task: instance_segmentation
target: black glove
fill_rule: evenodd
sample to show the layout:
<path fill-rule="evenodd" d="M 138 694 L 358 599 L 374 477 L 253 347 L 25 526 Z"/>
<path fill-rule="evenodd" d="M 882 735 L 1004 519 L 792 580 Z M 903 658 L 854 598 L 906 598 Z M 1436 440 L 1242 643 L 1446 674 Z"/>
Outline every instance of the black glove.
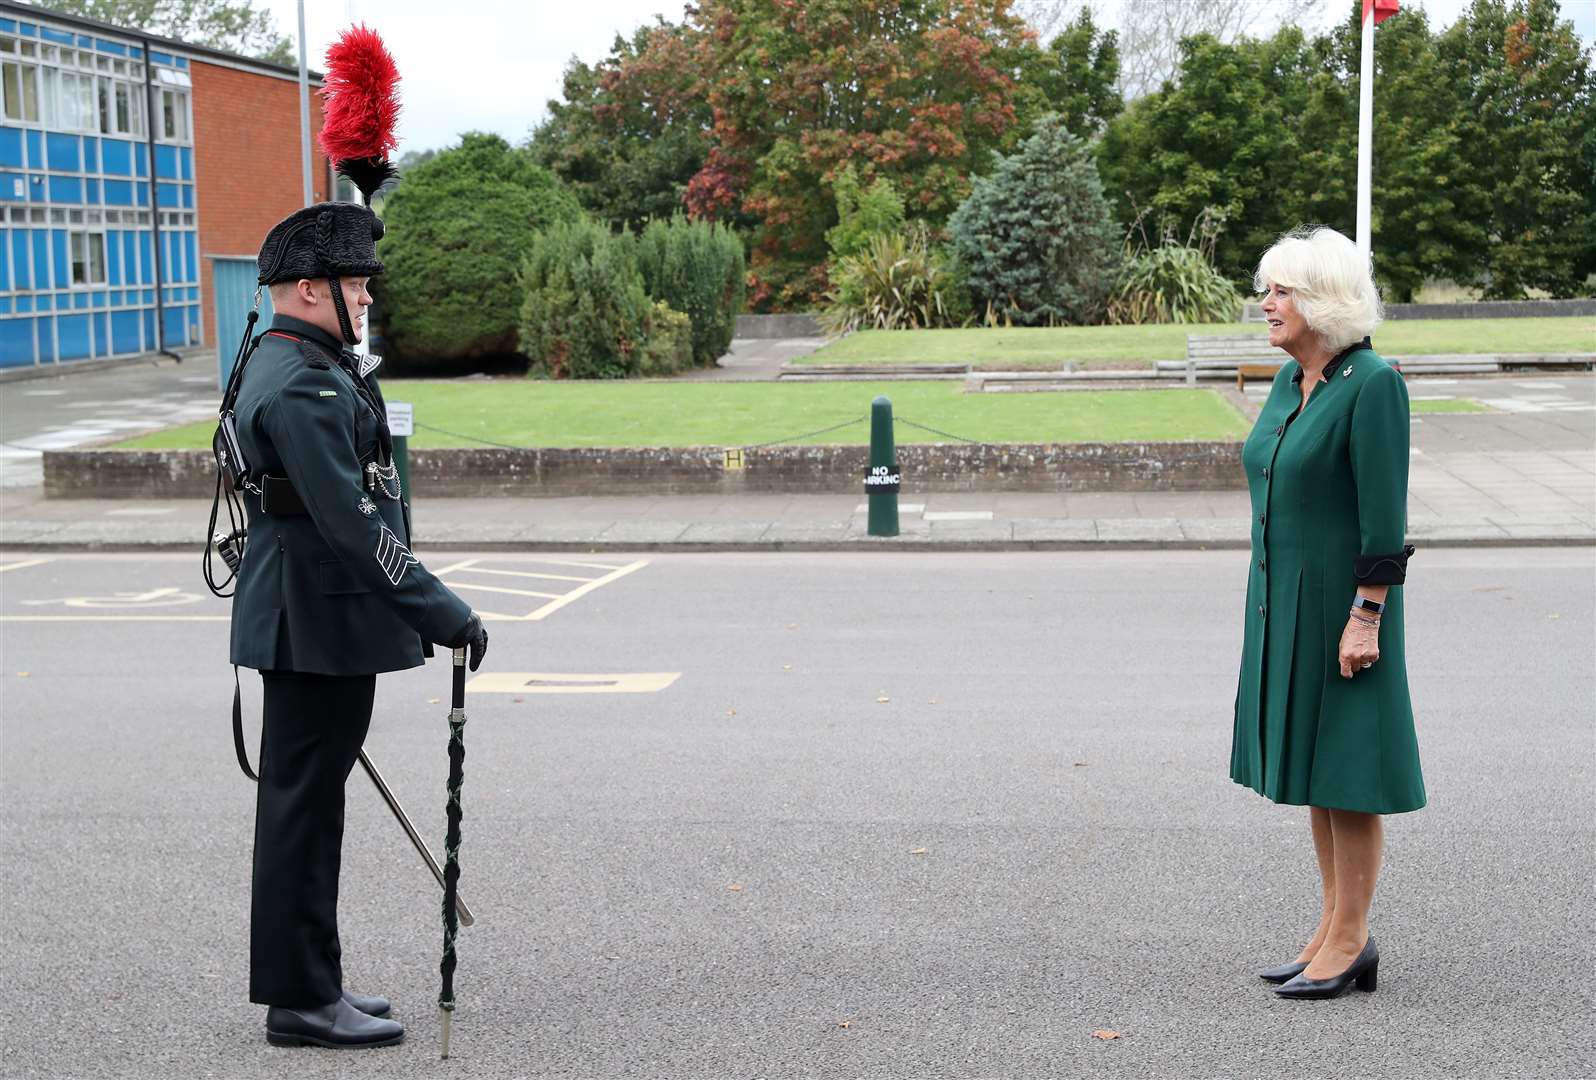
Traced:
<path fill-rule="evenodd" d="M 459 633 L 451 640 L 444 643 L 452 649 L 468 648 L 468 667 L 473 672 L 478 669 L 486 652 L 488 640 L 488 633 L 481 619 L 476 613 L 472 612 L 468 621 Z"/>

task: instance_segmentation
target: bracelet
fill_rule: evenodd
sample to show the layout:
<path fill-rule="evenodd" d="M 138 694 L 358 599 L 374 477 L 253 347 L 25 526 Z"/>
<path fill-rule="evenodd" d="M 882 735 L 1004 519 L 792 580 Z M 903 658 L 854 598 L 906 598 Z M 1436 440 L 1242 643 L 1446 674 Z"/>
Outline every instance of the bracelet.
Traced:
<path fill-rule="evenodd" d="M 1349 611 L 1349 616 L 1354 620 L 1369 626 L 1378 626 L 1380 621 L 1378 617 L 1371 617 L 1361 614 L 1355 609 Z"/>

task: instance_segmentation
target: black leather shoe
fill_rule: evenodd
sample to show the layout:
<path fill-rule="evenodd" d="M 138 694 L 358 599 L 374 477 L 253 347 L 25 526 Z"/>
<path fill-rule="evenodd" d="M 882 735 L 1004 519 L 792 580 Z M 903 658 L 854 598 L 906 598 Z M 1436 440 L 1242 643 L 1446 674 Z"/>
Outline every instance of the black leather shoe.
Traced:
<path fill-rule="evenodd" d="M 1284 998 L 1306 999 L 1335 998 L 1354 985 L 1361 991 L 1373 993 L 1376 989 L 1379 954 L 1371 934 L 1361 952 L 1351 965 L 1339 975 L 1323 980 L 1308 979 L 1300 974 L 1275 989 L 1276 994 Z"/>
<path fill-rule="evenodd" d="M 342 1000 L 368 1016 L 377 1017 L 388 1017 L 391 1011 L 391 1003 L 383 997 L 363 995 L 344 989 L 342 993 Z"/>
<path fill-rule="evenodd" d="M 394 1045 L 404 1039 L 404 1028 L 395 1021 L 368 1016 L 341 999 L 331 1004 L 313 1009 L 268 1008 L 267 1017 L 267 1040 L 275 1046 L 298 1046 L 307 1045 L 331 1048 L 362 1048 Z"/>
<path fill-rule="evenodd" d="M 1278 984 L 1285 983 L 1306 969 L 1307 964 L 1302 962 L 1294 962 L 1263 970 L 1257 973 L 1260 978 L 1266 981 Z"/>

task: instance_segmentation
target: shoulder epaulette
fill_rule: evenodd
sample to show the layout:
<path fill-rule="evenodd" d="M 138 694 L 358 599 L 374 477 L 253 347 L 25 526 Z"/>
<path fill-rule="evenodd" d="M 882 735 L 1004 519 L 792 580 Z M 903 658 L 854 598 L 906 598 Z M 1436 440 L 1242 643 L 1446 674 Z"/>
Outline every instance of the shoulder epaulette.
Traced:
<path fill-rule="evenodd" d="M 322 349 L 308 340 L 297 335 L 270 330 L 266 336 L 274 337 L 293 342 L 309 367 L 325 370 L 330 369 L 332 365 L 332 358 Z"/>

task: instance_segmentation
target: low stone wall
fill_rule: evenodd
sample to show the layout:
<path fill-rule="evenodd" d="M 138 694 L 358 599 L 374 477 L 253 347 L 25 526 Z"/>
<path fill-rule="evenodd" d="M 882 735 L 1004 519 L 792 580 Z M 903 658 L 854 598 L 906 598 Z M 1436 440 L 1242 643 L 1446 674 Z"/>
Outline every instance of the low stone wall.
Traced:
<path fill-rule="evenodd" d="M 741 467 L 720 447 L 585 449 L 444 449 L 411 451 L 411 484 L 418 497 L 568 496 L 771 493 L 816 494 L 862 492 L 869 451 L 861 446 L 789 446 L 730 451 L 741 456 Z M 1133 443 L 909 445 L 898 449 L 905 494 L 968 491 L 996 492 L 1195 491 L 1243 488 L 1239 442 L 1143 442 Z M 208 450 L 158 451 L 66 450 L 44 453 L 44 488 L 48 498 L 195 498 L 211 496 L 215 486 L 215 463 Z"/>
<path fill-rule="evenodd" d="M 741 339 L 767 339 L 816 338 L 825 336 L 822 328 L 816 318 L 809 314 L 781 314 L 777 315 L 740 315 L 736 317 L 734 336 Z"/>
<path fill-rule="evenodd" d="M 1447 303 L 1396 303 L 1385 305 L 1384 311 L 1386 320 L 1540 317 L 1596 316 L 1596 299 L 1565 299 L 1559 300 L 1491 301 Z M 1262 322 L 1263 318 L 1259 304 L 1246 303 L 1243 310 L 1243 322 Z"/>

